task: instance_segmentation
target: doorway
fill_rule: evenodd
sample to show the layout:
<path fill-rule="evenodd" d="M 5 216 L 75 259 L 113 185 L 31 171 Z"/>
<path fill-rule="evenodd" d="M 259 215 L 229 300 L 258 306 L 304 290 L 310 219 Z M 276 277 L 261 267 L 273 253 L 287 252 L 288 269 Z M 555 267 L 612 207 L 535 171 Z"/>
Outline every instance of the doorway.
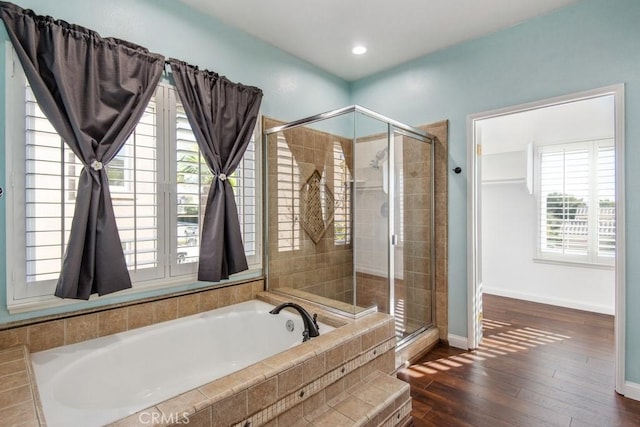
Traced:
<path fill-rule="evenodd" d="M 469 197 L 468 322 L 468 348 L 476 349 L 482 340 L 482 289 L 494 294 L 615 315 L 616 344 L 616 390 L 620 393 L 624 383 L 624 214 L 623 85 L 616 85 L 599 89 L 473 115 L 468 118 Z M 592 282 L 580 292 L 571 286 L 580 286 L 586 279 Z"/>

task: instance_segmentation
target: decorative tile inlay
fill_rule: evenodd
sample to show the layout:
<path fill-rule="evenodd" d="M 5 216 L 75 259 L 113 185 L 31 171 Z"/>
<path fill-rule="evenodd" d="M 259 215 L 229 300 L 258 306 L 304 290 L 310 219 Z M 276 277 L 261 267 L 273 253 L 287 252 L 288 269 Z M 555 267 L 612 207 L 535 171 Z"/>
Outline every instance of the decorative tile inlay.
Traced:
<path fill-rule="evenodd" d="M 316 245 L 318 243 L 333 220 L 334 214 L 334 198 L 332 193 L 323 181 L 318 169 L 314 171 L 300 191 L 300 224 Z"/>
<path fill-rule="evenodd" d="M 329 372 L 312 382 L 308 384 L 244 420 L 234 425 L 236 427 L 242 427 L 247 425 L 258 426 L 284 413 L 297 405 L 313 396 L 320 391 L 325 389 L 332 384 L 343 378 L 348 374 L 363 366 L 389 351 L 395 351 L 395 338 L 393 338 L 361 354 L 357 357 Z"/>

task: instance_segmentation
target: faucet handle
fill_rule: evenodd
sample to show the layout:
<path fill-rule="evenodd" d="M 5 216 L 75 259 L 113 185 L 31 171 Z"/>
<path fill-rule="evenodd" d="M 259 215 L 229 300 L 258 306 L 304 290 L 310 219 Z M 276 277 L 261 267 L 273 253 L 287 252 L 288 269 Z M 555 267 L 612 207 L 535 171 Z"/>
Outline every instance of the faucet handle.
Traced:
<path fill-rule="evenodd" d="M 313 315 L 313 319 L 312 319 L 315 326 L 318 331 L 320 329 L 317 322 L 317 313 L 314 313 Z"/>
<path fill-rule="evenodd" d="M 305 329 L 302 334 L 303 335 L 303 339 L 302 342 L 306 342 L 306 341 L 310 340 L 309 332 L 308 329 Z"/>

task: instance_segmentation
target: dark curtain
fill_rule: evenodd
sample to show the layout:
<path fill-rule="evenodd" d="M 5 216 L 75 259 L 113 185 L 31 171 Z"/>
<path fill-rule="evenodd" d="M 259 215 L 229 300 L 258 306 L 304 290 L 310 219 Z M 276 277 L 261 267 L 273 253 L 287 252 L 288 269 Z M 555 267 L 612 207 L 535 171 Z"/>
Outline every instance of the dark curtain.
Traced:
<path fill-rule="evenodd" d="M 93 292 L 102 295 L 132 287 L 116 224 L 105 167 L 119 151 L 143 114 L 162 73 L 164 62 L 164 56 L 149 53 L 146 49 L 118 39 L 102 38 L 94 31 L 45 16 L 39 16 L 10 3 L 0 2 L 0 14 L 40 107 L 58 132 L 84 165 L 78 184 L 76 205 L 69 240 L 55 294 L 62 298 L 88 299 Z"/>
<path fill-rule="evenodd" d="M 248 268 L 232 186 L 227 178 L 235 171 L 246 149 L 255 126 L 263 92 L 257 88 L 234 83 L 215 73 L 195 67 L 181 61 L 169 59 L 176 87 L 198 144 L 207 164 L 214 176 L 208 195 L 202 229 L 198 275 L 198 280 L 216 282 Z"/>

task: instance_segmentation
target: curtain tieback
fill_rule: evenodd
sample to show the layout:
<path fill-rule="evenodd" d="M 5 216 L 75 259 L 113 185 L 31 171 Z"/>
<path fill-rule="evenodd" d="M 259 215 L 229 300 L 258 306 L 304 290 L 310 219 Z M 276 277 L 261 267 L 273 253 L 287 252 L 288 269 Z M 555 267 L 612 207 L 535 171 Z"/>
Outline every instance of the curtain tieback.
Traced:
<path fill-rule="evenodd" d="M 95 160 L 91 162 L 90 167 L 95 171 L 99 171 L 103 169 L 103 163 L 96 160 Z"/>
<path fill-rule="evenodd" d="M 225 181 L 227 178 L 226 174 L 222 173 L 221 173 L 217 175 L 217 178 L 221 181 Z"/>

